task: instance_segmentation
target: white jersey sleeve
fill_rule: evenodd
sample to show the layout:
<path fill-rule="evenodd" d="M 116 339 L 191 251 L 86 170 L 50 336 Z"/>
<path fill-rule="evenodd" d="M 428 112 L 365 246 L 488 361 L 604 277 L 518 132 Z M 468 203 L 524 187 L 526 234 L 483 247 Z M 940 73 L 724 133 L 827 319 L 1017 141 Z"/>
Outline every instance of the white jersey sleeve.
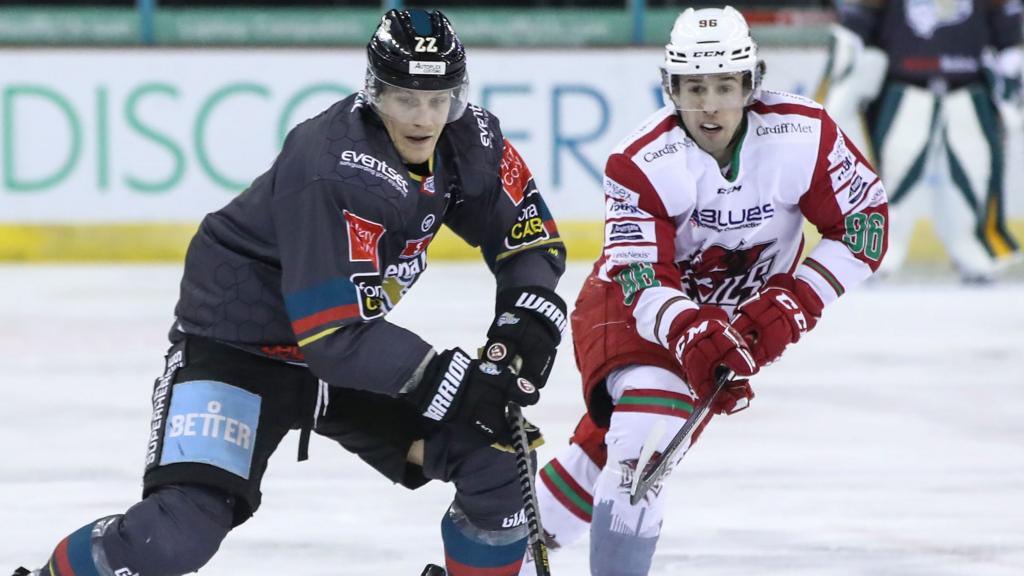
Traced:
<path fill-rule="evenodd" d="M 650 164 L 651 160 L 682 151 L 684 135 L 673 109 L 664 107 L 610 155 L 604 173 L 605 213 L 604 243 L 599 275 L 603 280 L 616 282 L 621 288 L 625 305 L 631 308 L 637 332 L 644 339 L 668 347 L 667 334 L 673 320 L 681 313 L 699 306 L 682 291 L 680 273 L 676 263 L 676 236 L 680 222 L 686 222 L 695 205 L 693 185 L 694 179 L 689 177 L 685 155 L 678 153 L 677 161 L 654 169 Z"/>
<path fill-rule="evenodd" d="M 887 248 L 888 212 L 886 194 L 883 184 L 872 166 L 823 109 L 819 111 L 821 122 L 820 145 L 810 187 L 799 200 L 800 211 L 823 237 L 797 268 L 795 276 L 811 285 L 826 306 L 849 289 L 869 277 L 879 266 Z"/>

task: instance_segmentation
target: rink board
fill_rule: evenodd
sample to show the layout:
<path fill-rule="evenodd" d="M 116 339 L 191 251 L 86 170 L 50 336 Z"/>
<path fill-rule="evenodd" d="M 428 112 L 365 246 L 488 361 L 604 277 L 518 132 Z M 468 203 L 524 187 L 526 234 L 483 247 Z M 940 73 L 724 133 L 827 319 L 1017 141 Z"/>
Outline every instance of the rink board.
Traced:
<path fill-rule="evenodd" d="M 0 84 L 4 121 L 0 126 L 0 261 L 179 261 L 196 225 L 206 213 L 219 209 L 272 163 L 289 128 L 361 86 L 366 57 L 359 49 L 74 49 L 25 49 L 0 52 Z M 658 67 L 662 51 L 651 48 L 504 51 L 499 49 L 473 50 L 470 56 L 471 100 L 497 113 L 505 137 L 521 152 L 559 225 L 573 258 L 590 260 L 599 252 L 603 199 L 600 181 L 606 155 L 661 104 Z M 765 86 L 806 95 L 814 89 L 825 63 L 824 49 L 763 49 L 769 68 Z M 442 236 L 431 246 L 434 259 L 475 258 L 473 250 Z M 923 233 L 911 251 L 911 259 L 942 260 L 942 251 L 931 235 Z M 1024 224 L 1024 198 L 1011 192 L 1007 208 L 1018 234 Z M 1024 182 L 1024 163 L 1009 162 L 1008 182 Z M 1019 157 L 1021 138 L 1013 138 L 1009 155 Z"/>
<path fill-rule="evenodd" d="M 41 262 L 178 262 L 183 259 L 189 242 L 196 229 L 196 224 L 175 224 L 151 223 L 147 224 L 70 225 L 0 225 L 0 261 Z M 593 261 L 601 250 L 604 228 L 601 222 L 562 221 L 557 224 L 566 244 L 569 260 Z M 947 258 L 930 222 L 921 220 L 910 244 L 908 259 L 909 263 L 929 265 L 946 263 Z M 461 261 L 479 259 L 481 254 L 445 228 L 430 245 L 429 254 L 432 261 Z M 1017 219 L 1010 222 L 1009 228 L 1016 238 L 1024 238 L 1024 220 Z M 809 249 L 816 243 L 817 236 L 812 227 L 805 226 Z"/>

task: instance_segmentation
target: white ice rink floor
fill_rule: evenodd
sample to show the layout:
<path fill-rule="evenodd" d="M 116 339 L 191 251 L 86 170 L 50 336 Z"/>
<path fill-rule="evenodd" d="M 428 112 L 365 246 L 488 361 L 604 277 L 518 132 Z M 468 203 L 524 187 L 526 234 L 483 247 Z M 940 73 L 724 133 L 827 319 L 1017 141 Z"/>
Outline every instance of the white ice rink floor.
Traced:
<path fill-rule="evenodd" d="M 756 400 L 747 412 L 716 420 L 669 480 L 670 508 L 652 572 L 659 575 L 968 576 L 1020 576 L 1024 570 L 1024 283 L 1009 283 L 984 289 L 963 289 L 948 279 L 890 284 L 855 290 L 829 309 L 816 331 L 755 379 Z M 0 268 L 0 571 L 42 564 L 59 538 L 93 518 L 123 510 L 137 500 L 149 422 L 151 385 L 160 372 L 180 274 L 179 266 L 6 266 Z M 313 436 L 310 462 L 295 463 L 297 432 L 277 451 L 264 482 L 264 503 L 257 515 L 230 535 L 203 575 L 416 576 L 427 561 L 442 561 L 438 524 L 452 493 L 449 485 L 434 483 L 414 493 L 395 487 L 331 442 Z M 491 316 L 492 284 L 483 265 L 435 265 L 390 318 L 440 347 L 480 345 Z M 540 452 L 544 462 L 561 449 L 583 409 L 570 346 L 564 346 L 540 406 L 526 411 L 545 431 L 549 442 Z M 555 576 L 587 575 L 587 544 L 552 555 Z M 572 265 L 558 291 L 571 303 L 589 265 Z"/>

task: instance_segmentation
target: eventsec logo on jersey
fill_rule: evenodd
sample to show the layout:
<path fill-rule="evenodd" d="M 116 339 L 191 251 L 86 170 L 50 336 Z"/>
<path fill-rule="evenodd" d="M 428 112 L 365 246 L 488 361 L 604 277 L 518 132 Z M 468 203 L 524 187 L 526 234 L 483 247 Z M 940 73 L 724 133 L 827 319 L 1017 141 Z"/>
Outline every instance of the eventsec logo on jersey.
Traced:
<path fill-rule="evenodd" d="M 409 183 L 404 176 L 385 162 L 369 154 L 347 149 L 340 154 L 339 165 L 351 167 L 367 172 L 385 180 L 401 193 L 403 197 L 407 195 Z"/>

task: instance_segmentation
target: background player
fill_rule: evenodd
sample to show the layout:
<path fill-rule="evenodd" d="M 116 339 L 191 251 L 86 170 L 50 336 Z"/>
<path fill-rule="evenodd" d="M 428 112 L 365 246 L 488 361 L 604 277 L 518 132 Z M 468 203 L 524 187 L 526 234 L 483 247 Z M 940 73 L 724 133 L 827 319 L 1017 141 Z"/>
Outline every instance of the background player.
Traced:
<path fill-rule="evenodd" d="M 229 530 L 247 520 L 261 505 L 260 485 L 270 457 L 287 431 L 301 428 L 300 460 L 311 429 L 340 443 L 396 483 L 415 489 L 434 478 L 455 483 L 456 496 L 441 525 L 448 569 L 452 575 L 516 574 L 525 548 L 525 526 L 515 521 L 523 505 L 512 454 L 490 445 L 507 437 L 506 403 L 534 404 L 546 379 L 566 320 L 565 304 L 552 292 L 564 268 L 564 246 L 524 161 L 502 135 L 497 119 L 484 109 L 468 104 L 465 51 L 446 17 L 438 11 L 391 10 L 368 43 L 366 87 L 292 130 L 273 166 L 225 208 L 206 217 L 189 247 L 164 375 L 156 381 L 143 499 L 124 513 L 91 521 L 61 541 L 40 573 L 49 576 L 131 574 L 170 576 L 197 571 L 212 557 Z M 479 361 L 457 348 L 438 353 L 417 335 L 384 319 L 426 269 L 426 248 L 443 223 L 481 251 L 497 282 L 496 314 L 486 341 L 492 361 Z M 500 363 L 513 356 L 523 359 L 518 376 Z"/>
<path fill-rule="evenodd" d="M 542 468 L 538 485 L 542 520 L 553 547 L 569 545 L 590 529 L 590 570 L 593 575 L 639 576 L 649 572 L 665 512 L 664 487 L 655 486 L 638 506 L 629 505 L 630 487 L 641 448 L 659 421 L 668 424 L 659 444 L 661 450 L 690 414 L 693 406 L 714 384 L 716 368 L 727 365 L 737 376 L 712 408 L 717 413 L 731 413 L 746 407 L 753 394 L 745 378 L 779 358 L 785 349 L 814 327 L 826 306 L 877 270 L 886 249 L 887 213 L 884 187 L 872 168 L 819 105 L 801 97 L 759 89 L 765 68 L 744 18 L 732 7 L 684 11 L 674 23 L 663 66 L 664 87 L 671 101 L 622 142 L 608 158 L 604 178 L 606 212 L 604 249 L 579 295 L 572 318 L 576 362 L 582 376 L 586 409 L 567 450 Z M 805 258 L 802 230 L 806 218 L 823 237 Z M 684 510 L 678 512 L 674 521 L 687 521 Z"/>
<path fill-rule="evenodd" d="M 890 1 L 846 0 L 839 2 L 840 24 L 834 28 L 831 59 L 821 91 L 826 107 L 859 144 L 873 151 L 879 172 L 890 189 L 891 219 L 890 251 L 882 272 L 896 271 L 906 259 L 910 238 L 917 219 L 930 203 L 936 231 L 961 278 L 968 282 L 987 282 L 1018 257 L 1018 246 L 1005 227 L 1004 148 L 1007 129 L 1021 130 L 1022 17 L 1020 0 L 961 0 L 954 2 L 895 0 Z M 862 134 L 861 113 L 866 112 L 867 135 Z"/>

